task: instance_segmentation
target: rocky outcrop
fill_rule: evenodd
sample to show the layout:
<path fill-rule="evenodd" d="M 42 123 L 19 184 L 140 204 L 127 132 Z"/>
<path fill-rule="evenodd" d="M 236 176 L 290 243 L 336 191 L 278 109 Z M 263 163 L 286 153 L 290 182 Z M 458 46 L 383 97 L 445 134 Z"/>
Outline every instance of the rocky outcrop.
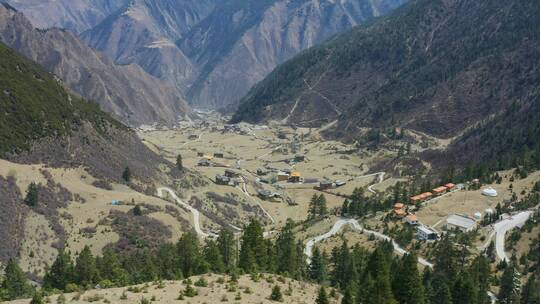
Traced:
<path fill-rule="evenodd" d="M 156 122 L 171 125 L 177 121 L 179 116 L 183 116 L 189 112 L 189 108 L 175 88 L 164 84 L 158 79 L 148 74 L 140 67 L 134 64 L 128 65 L 116 65 L 113 61 L 88 47 L 85 43 L 72 33 L 60 29 L 36 30 L 23 15 L 0 4 L 0 41 L 13 48 L 28 58 L 37 62 L 56 75 L 71 89 L 85 98 L 98 103 L 103 110 L 114 114 L 121 120 L 131 125 L 150 124 Z"/>

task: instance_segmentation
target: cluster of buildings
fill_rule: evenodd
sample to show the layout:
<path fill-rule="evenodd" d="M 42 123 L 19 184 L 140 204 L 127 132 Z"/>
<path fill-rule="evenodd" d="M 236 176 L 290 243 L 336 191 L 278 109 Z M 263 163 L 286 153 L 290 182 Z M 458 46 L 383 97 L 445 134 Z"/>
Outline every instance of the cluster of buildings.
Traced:
<path fill-rule="evenodd" d="M 269 190 L 263 189 L 261 189 L 257 191 L 260 198 L 264 200 L 268 200 L 281 198 L 281 194 L 277 192 L 274 192 Z"/>
<path fill-rule="evenodd" d="M 216 175 L 215 180 L 216 184 L 221 185 L 234 186 L 238 186 L 241 182 L 242 184 L 243 180 L 240 173 L 230 169 L 226 169 L 224 173 L 224 175 L 219 175 L 221 174 Z"/>
<path fill-rule="evenodd" d="M 395 217 L 402 219 L 403 222 L 411 226 L 416 226 L 417 231 L 416 232 L 416 238 L 420 240 L 436 240 L 438 237 L 438 233 L 432 229 L 428 227 L 421 224 L 418 219 L 417 215 L 413 214 L 414 213 L 409 213 L 407 208 L 404 204 L 400 203 L 396 203 L 394 206 L 393 213 Z"/>
<path fill-rule="evenodd" d="M 279 182 L 283 182 L 298 183 L 305 181 L 301 173 L 296 171 L 292 171 L 288 169 L 284 169 L 280 170 L 276 169 L 264 169 L 260 168 L 256 170 L 259 177 L 260 175 L 259 180 L 264 183 L 271 183 L 271 181 L 275 176 L 275 181 Z M 272 176 L 268 175 L 272 174 Z"/>
<path fill-rule="evenodd" d="M 321 181 L 320 181 L 318 186 L 314 188 L 321 191 L 330 189 L 342 187 L 342 186 L 346 185 L 346 182 L 340 180 L 332 181 L 326 179 Z"/>
<path fill-rule="evenodd" d="M 409 212 L 407 206 L 401 203 L 395 203 L 393 210 L 394 217 L 401 219 L 405 223 L 411 226 L 417 226 L 416 237 L 420 240 L 435 240 L 438 238 L 438 234 L 435 230 L 420 223 L 418 219 L 417 215 Z M 465 215 L 457 214 L 451 214 L 446 220 L 444 228 L 448 231 L 454 231 L 469 232 L 475 230 L 477 227 L 479 218 L 472 218 Z"/>
<path fill-rule="evenodd" d="M 225 157 L 223 152 L 216 152 L 211 155 L 209 154 L 205 154 L 202 152 L 197 152 L 197 156 L 199 157 L 198 163 L 198 166 L 204 166 L 208 167 L 216 165 L 215 164 L 214 159 L 222 159 Z"/>
<path fill-rule="evenodd" d="M 415 204 L 423 202 L 434 197 L 436 197 L 444 194 L 452 190 L 456 187 L 456 185 L 452 183 L 448 183 L 448 184 L 434 188 L 431 192 L 427 192 L 414 196 L 410 198 L 411 203 Z"/>

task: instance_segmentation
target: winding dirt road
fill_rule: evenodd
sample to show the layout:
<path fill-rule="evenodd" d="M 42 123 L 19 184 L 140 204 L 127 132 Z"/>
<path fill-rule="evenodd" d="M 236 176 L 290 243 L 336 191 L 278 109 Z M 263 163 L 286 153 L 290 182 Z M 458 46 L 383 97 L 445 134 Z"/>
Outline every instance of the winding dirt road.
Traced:
<path fill-rule="evenodd" d="M 533 212 L 531 211 L 523 211 L 508 218 L 500 221 L 494 224 L 494 229 L 496 236 L 495 242 L 496 250 L 497 255 L 500 260 L 508 260 L 505 249 L 505 237 L 507 232 L 511 230 L 524 224 L 529 218 Z"/>
<path fill-rule="evenodd" d="M 192 213 L 193 217 L 194 224 L 194 228 L 197 234 L 203 238 L 210 237 L 217 237 L 217 235 L 213 233 L 207 233 L 202 230 L 200 222 L 200 212 L 196 209 L 181 200 L 172 189 L 166 187 L 162 187 L 157 189 L 157 195 L 161 198 L 166 198 L 165 192 L 166 193 L 175 200 L 176 204 L 187 210 Z"/>
<path fill-rule="evenodd" d="M 315 244 L 331 237 L 337 234 L 344 226 L 349 225 L 356 230 L 369 234 L 373 235 L 378 238 L 387 241 L 391 241 L 393 245 L 394 249 L 398 254 L 403 255 L 407 253 L 407 251 L 398 245 L 392 238 L 388 236 L 375 231 L 368 230 L 363 228 L 356 219 L 339 219 L 327 233 L 317 236 L 309 240 L 304 250 L 304 253 L 307 257 L 307 261 L 309 264 L 312 254 L 313 248 Z M 428 261 L 424 259 L 419 257 L 418 262 L 424 266 L 432 268 L 433 264 Z"/>

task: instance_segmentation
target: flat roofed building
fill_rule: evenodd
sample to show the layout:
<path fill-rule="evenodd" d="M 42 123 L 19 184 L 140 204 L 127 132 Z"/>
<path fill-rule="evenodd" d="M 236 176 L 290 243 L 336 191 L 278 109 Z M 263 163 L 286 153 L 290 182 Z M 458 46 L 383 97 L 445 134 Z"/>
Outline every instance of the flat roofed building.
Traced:
<path fill-rule="evenodd" d="M 459 230 L 463 232 L 469 232 L 474 230 L 477 226 L 477 222 L 473 219 L 466 216 L 461 215 L 457 214 L 453 214 L 448 217 L 446 221 L 446 229 L 449 230 Z"/>
<path fill-rule="evenodd" d="M 228 185 L 230 182 L 231 181 L 229 177 L 221 175 L 216 175 L 216 184 L 223 185 Z"/>
<path fill-rule="evenodd" d="M 417 229 L 417 238 L 420 240 L 436 240 L 438 236 L 438 234 L 434 231 L 424 226 L 419 226 Z"/>
<path fill-rule="evenodd" d="M 241 174 L 235 171 L 230 169 L 226 169 L 225 172 L 225 176 L 229 177 L 230 178 L 237 178 L 241 176 Z"/>

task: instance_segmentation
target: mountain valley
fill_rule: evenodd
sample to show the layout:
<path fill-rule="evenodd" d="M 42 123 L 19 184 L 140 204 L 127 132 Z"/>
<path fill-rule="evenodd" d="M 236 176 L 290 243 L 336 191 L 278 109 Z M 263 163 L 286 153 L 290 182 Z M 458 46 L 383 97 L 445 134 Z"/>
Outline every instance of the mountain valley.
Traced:
<path fill-rule="evenodd" d="M 531 1 L 415 0 L 160 0 L 73 0 L 0 0 L 0 273 L 0 302 L 21 304 L 64 303 L 161 303 L 436 304 L 531 304 L 540 302 L 540 36 L 540 4 Z"/>

